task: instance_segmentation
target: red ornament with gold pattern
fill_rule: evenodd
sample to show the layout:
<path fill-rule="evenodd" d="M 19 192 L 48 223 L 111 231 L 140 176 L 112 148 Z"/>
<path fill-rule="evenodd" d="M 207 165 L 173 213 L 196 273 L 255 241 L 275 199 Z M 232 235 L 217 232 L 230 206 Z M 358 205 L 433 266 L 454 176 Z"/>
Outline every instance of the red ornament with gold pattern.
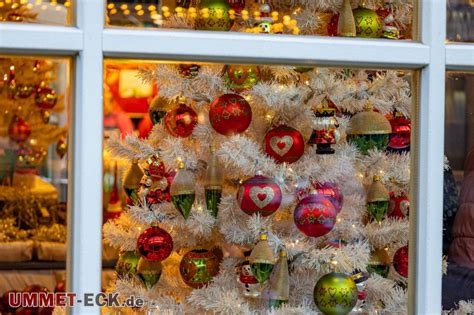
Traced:
<path fill-rule="evenodd" d="M 31 134 L 31 129 L 27 122 L 22 118 L 17 116 L 15 116 L 9 126 L 8 131 L 9 136 L 11 140 L 12 140 L 19 143 L 26 141 Z"/>
<path fill-rule="evenodd" d="M 282 193 L 278 184 L 272 179 L 261 175 L 257 175 L 243 182 L 240 187 L 237 196 L 240 207 L 246 214 L 250 215 L 257 214 L 257 213 L 264 217 L 271 215 L 277 211 L 282 201 Z"/>
<path fill-rule="evenodd" d="M 388 150 L 391 152 L 397 152 L 401 153 L 410 151 L 411 129 L 411 121 L 405 117 L 399 112 L 395 112 L 394 117 L 389 121 L 392 128 L 392 132 L 389 139 Z"/>
<path fill-rule="evenodd" d="M 56 91 L 48 87 L 41 86 L 36 90 L 35 101 L 36 105 L 40 108 L 44 110 L 48 110 L 53 109 L 57 102 L 57 96 Z"/>
<path fill-rule="evenodd" d="M 295 129 L 285 125 L 281 125 L 267 132 L 265 139 L 265 152 L 274 159 L 278 163 L 293 163 L 299 160 L 304 153 L 304 149 L 305 145 L 303 137 L 300 132 Z"/>
<path fill-rule="evenodd" d="M 300 201 L 294 211 L 294 222 L 298 229 L 305 235 L 309 237 L 320 237 L 327 234 L 333 229 L 336 220 L 337 212 L 331 201 L 326 196 L 310 194 L 309 196 Z"/>
<path fill-rule="evenodd" d="M 226 65 L 225 70 L 224 76 L 228 87 L 239 93 L 247 90 L 253 87 L 260 79 L 260 71 L 257 66 L 249 65 Z"/>
<path fill-rule="evenodd" d="M 212 281 L 213 277 L 219 273 L 219 268 L 221 259 L 214 251 L 210 251 L 203 249 L 198 249 L 190 251 L 184 255 L 180 263 L 179 269 L 183 280 L 187 285 L 195 289 L 199 289 L 208 284 Z"/>
<path fill-rule="evenodd" d="M 165 126 L 168 131 L 172 136 L 185 138 L 191 135 L 197 123 L 197 115 L 195 111 L 191 108 L 185 104 L 182 98 L 178 107 L 168 112 L 165 117 Z"/>
<path fill-rule="evenodd" d="M 409 213 L 410 203 L 408 196 L 404 194 L 397 196 L 392 192 L 390 195 L 388 217 L 404 219 L 404 218 L 408 217 Z"/>
<path fill-rule="evenodd" d="M 252 118 L 252 112 L 249 103 L 241 96 L 237 94 L 224 94 L 214 100 L 210 107 L 209 116 L 209 120 L 214 130 L 220 134 L 228 136 L 245 132 L 250 125 Z"/>
<path fill-rule="evenodd" d="M 308 144 L 317 145 L 316 154 L 334 154 L 335 150 L 331 146 L 332 144 L 336 144 L 339 138 L 339 134 L 337 130 L 339 126 L 338 122 L 335 116 L 335 109 L 331 108 L 320 108 L 315 111 L 315 117 L 313 121 L 313 126 L 314 130 Z"/>
<path fill-rule="evenodd" d="M 406 278 L 408 277 L 408 268 L 409 260 L 408 262 L 409 256 L 409 249 L 408 245 L 407 245 L 398 249 L 395 253 L 393 259 L 393 266 L 397 273 Z"/>
<path fill-rule="evenodd" d="M 173 249 L 173 241 L 171 235 L 166 231 L 154 225 L 143 232 L 139 237 L 137 241 L 137 250 L 141 256 L 148 260 L 153 261 L 161 261 L 169 257 Z"/>
<path fill-rule="evenodd" d="M 343 193 L 338 185 L 334 183 L 328 182 L 321 183 L 316 181 L 312 181 L 311 186 L 307 188 L 297 190 L 296 195 L 297 193 L 297 199 L 300 201 L 306 197 L 311 194 L 314 195 L 321 195 L 326 197 L 330 199 L 334 206 L 338 214 L 342 209 L 344 198 Z"/>

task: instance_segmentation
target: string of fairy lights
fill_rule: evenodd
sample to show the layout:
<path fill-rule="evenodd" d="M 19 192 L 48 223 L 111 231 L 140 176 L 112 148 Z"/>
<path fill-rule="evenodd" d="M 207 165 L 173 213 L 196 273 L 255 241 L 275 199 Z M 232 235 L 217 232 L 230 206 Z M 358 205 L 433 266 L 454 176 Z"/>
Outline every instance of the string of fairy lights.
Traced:
<path fill-rule="evenodd" d="M 64 1 L 63 3 L 58 2 L 58 0 L 44 0 L 46 1 L 40 0 L 0 0 L 0 8 L 12 9 L 13 10 L 20 8 L 20 6 L 25 6 L 27 9 L 32 10 L 39 8 L 41 10 L 47 10 L 54 7 L 54 10 L 59 11 L 64 10 L 71 7 L 71 0 Z"/>

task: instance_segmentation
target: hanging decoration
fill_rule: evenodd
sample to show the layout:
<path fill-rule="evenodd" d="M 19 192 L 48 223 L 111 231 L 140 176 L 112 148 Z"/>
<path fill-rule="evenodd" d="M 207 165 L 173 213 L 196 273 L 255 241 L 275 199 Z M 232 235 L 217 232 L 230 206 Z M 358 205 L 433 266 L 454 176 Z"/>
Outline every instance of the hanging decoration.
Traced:
<path fill-rule="evenodd" d="M 354 10 L 353 11 L 356 29 L 356 33 L 357 37 L 368 38 L 378 38 L 381 36 L 383 27 L 382 22 L 380 18 L 376 12 L 363 6 L 364 5 L 362 2 L 361 6 Z"/>
<path fill-rule="evenodd" d="M 14 117 L 9 126 L 8 131 L 8 132 L 10 139 L 14 141 L 19 143 L 23 142 L 27 140 L 31 134 L 31 129 L 28 123 L 22 118 L 18 116 L 14 116 Z"/>
<path fill-rule="evenodd" d="M 385 0 L 384 6 L 380 8 L 376 11 L 382 21 L 383 26 L 382 31 L 382 37 L 389 39 L 400 39 L 400 31 L 396 25 L 395 20 L 393 13 L 392 7 L 393 3 L 393 0 Z"/>
<path fill-rule="evenodd" d="M 252 251 L 249 257 L 249 261 L 251 265 L 252 272 L 262 287 L 266 281 L 267 281 L 271 274 L 273 270 L 276 260 L 277 260 L 274 253 L 267 240 L 267 233 L 260 233 L 260 241 L 256 245 Z"/>
<path fill-rule="evenodd" d="M 251 65 L 227 65 L 224 70 L 224 77 L 226 81 L 228 87 L 238 93 L 246 91 L 252 88 L 260 79 L 260 72 L 259 67 Z"/>
<path fill-rule="evenodd" d="M 211 150 L 211 157 L 209 162 L 205 179 L 205 196 L 207 209 L 209 210 L 214 217 L 217 217 L 218 209 L 220 202 L 222 194 L 224 178 L 223 171 L 223 166 L 222 166 L 213 150 Z"/>
<path fill-rule="evenodd" d="M 408 196 L 404 194 L 397 196 L 393 193 L 390 193 L 390 199 L 389 204 L 388 217 L 394 218 L 398 218 L 402 219 L 407 218 L 409 214 L 410 202 Z"/>
<path fill-rule="evenodd" d="M 393 259 L 393 264 L 394 268 L 402 277 L 407 278 L 408 276 L 409 253 L 409 249 L 408 245 L 407 245 L 398 249 L 395 253 Z"/>
<path fill-rule="evenodd" d="M 372 252 L 370 257 L 368 267 L 367 265 L 367 270 L 370 274 L 375 273 L 385 278 L 387 277 L 390 269 L 391 261 L 391 260 L 388 254 L 388 249 L 382 248 L 381 249 L 377 249 Z"/>
<path fill-rule="evenodd" d="M 314 112 L 315 118 L 313 121 L 313 126 L 314 130 L 308 144 L 317 145 L 316 154 L 334 154 L 335 150 L 330 146 L 336 143 L 339 139 L 339 134 L 337 130 L 339 126 L 338 122 L 335 116 L 335 109 L 331 108 L 319 108 Z"/>
<path fill-rule="evenodd" d="M 372 110 L 373 108 L 372 103 L 367 103 L 364 112 L 359 112 L 350 119 L 348 131 L 348 141 L 356 146 L 362 154 L 367 154 L 369 150 L 379 149 L 380 150 L 385 150 L 389 142 L 389 136 L 392 131 L 389 121 L 381 114 Z"/>
<path fill-rule="evenodd" d="M 115 269 L 119 277 L 131 276 L 135 276 L 137 273 L 137 268 L 140 257 L 135 251 L 127 251 L 120 253 L 120 254 L 116 264 Z"/>
<path fill-rule="evenodd" d="M 269 308 L 277 308 L 288 302 L 289 298 L 289 273 L 288 268 L 287 253 L 285 249 L 280 250 L 279 258 L 270 277 L 268 281 L 269 293 Z"/>
<path fill-rule="evenodd" d="M 209 116 L 209 120 L 214 130 L 220 134 L 228 136 L 245 132 L 250 125 L 252 118 L 252 113 L 251 108 L 247 101 L 241 96 L 237 94 L 224 94 L 214 100 L 210 107 Z"/>
<path fill-rule="evenodd" d="M 273 179 L 260 175 L 257 175 L 244 181 L 240 186 L 237 197 L 241 209 L 248 215 L 252 215 L 257 213 L 264 217 L 271 215 L 277 211 L 282 201 L 282 193 L 280 187 Z"/>
<path fill-rule="evenodd" d="M 138 193 L 140 187 L 140 183 L 144 175 L 145 175 L 142 169 L 139 165 L 138 160 L 134 159 L 130 167 L 127 171 L 124 178 L 123 183 L 123 188 L 127 196 L 133 203 L 137 205 L 140 203 L 140 199 Z"/>
<path fill-rule="evenodd" d="M 384 219 L 388 212 L 389 202 L 390 198 L 388 190 L 385 187 L 381 182 L 379 176 L 374 176 L 372 185 L 370 187 L 367 193 L 367 210 L 370 216 L 379 223 Z"/>
<path fill-rule="evenodd" d="M 367 297 L 367 282 L 370 276 L 368 273 L 357 270 L 353 273 L 352 278 L 356 284 L 358 292 L 358 300 L 354 309 L 353 308 L 353 312 L 363 312 L 364 310 L 365 301 Z"/>
<path fill-rule="evenodd" d="M 356 37 L 356 32 L 355 21 L 352 9 L 350 0 L 343 0 L 342 6 L 340 10 L 337 27 L 337 35 L 345 37 Z"/>
<path fill-rule="evenodd" d="M 168 101 L 168 100 L 162 97 L 157 95 L 150 103 L 149 108 L 149 116 L 154 126 L 155 125 L 161 123 L 161 122 L 164 118 L 168 112 L 172 110 L 173 104 L 169 102 Z"/>
<path fill-rule="evenodd" d="M 57 102 L 57 96 L 56 91 L 48 87 L 42 86 L 41 86 L 36 90 L 35 99 L 36 105 L 40 108 L 44 110 L 49 110 L 55 107 L 55 106 Z"/>
<path fill-rule="evenodd" d="M 180 162 L 178 171 L 171 185 L 170 190 L 171 198 L 172 202 L 175 207 L 182 215 L 186 220 L 189 216 L 195 199 L 195 186 L 193 180 L 193 176 L 191 172 L 186 169 L 184 163 Z"/>
<path fill-rule="evenodd" d="M 60 138 L 56 144 L 56 152 L 60 159 L 62 159 L 65 155 L 67 152 L 67 143 L 65 138 Z"/>
<path fill-rule="evenodd" d="M 305 146 L 303 137 L 300 132 L 295 129 L 285 125 L 281 125 L 267 132 L 265 139 L 265 152 L 278 163 L 293 163 L 299 160 L 304 153 Z"/>
<path fill-rule="evenodd" d="M 233 21 L 230 19 L 229 12 L 230 7 L 226 0 L 201 0 L 198 7 L 199 12 L 198 17 L 196 23 L 196 27 L 198 30 L 219 31 L 229 31 L 233 25 Z"/>
<path fill-rule="evenodd" d="M 326 196 L 310 194 L 310 195 L 300 201 L 294 211 L 294 222 L 298 229 L 305 235 L 309 237 L 319 237 L 328 233 L 333 229 L 336 220 L 337 212 L 331 201 Z"/>
<path fill-rule="evenodd" d="M 137 276 L 142 282 L 146 289 L 150 290 L 154 287 L 159 280 L 161 276 L 163 267 L 161 261 L 153 261 L 145 259 L 142 256 L 139 260 L 137 267 Z"/>
<path fill-rule="evenodd" d="M 26 98 L 30 97 L 33 93 L 35 89 L 33 85 L 23 84 L 18 84 L 16 87 L 15 92 L 16 90 L 16 96 L 20 98 Z"/>
<path fill-rule="evenodd" d="M 244 296 L 252 298 L 260 297 L 261 293 L 261 288 L 257 279 L 253 273 L 249 260 L 245 260 L 238 268 L 238 282 L 243 285 L 243 291 Z"/>
<path fill-rule="evenodd" d="M 202 249 L 197 249 L 190 251 L 184 255 L 180 263 L 179 269 L 183 280 L 187 285 L 195 289 L 198 289 L 210 283 L 215 276 L 219 273 L 219 267 L 221 260 L 215 252 Z"/>
<path fill-rule="evenodd" d="M 358 292 L 356 284 L 350 276 L 342 273 L 332 272 L 321 277 L 316 284 L 314 291 L 314 301 L 319 310 L 325 314 L 338 315 L 342 315 L 349 314 L 356 304 L 358 299 Z"/>
<path fill-rule="evenodd" d="M 390 124 L 392 129 L 392 133 L 389 140 L 388 147 L 389 152 L 396 152 L 401 153 L 410 151 L 411 131 L 411 123 L 410 119 L 405 118 L 400 112 L 396 111 L 393 118 L 390 119 Z"/>
<path fill-rule="evenodd" d="M 201 66 L 197 64 L 180 64 L 178 67 L 179 72 L 180 74 L 183 78 L 192 79 L 198 76 Z"/>
<path fill-rule="evenodd" d="M 168 112 L 165 116 L 165 126 L 167 130 L 172 136 L 185 138 L 190 136 L 193 132 L 194 128 L 197 124 L 197 115 L 194 110 L 184 103 L 184 98 L 180 98 L 178 107 Z"/>
<path fill-rule="evenodd" d="M 122 203 L 120 197 L 118 185 L 118 170 L 117 161 L 115 161 L 114 165 L 113 180 L 112 191 L 111 191 L 106 210 L 105 217 L 107 220 L 111 220 L 116 219 L 121 216 L 122 210 Z"/>
<path fill-rule="evenodd" d="M 137 250 L 141 256 L 148 260 L 153 261 L 161 261 L 167 258 L 171 253 L 173 249 L 173 241 L 171 235 L 166 231 L 160 228 L 156 224 L 143 232 L 139 237 L 137 241 Z"/>

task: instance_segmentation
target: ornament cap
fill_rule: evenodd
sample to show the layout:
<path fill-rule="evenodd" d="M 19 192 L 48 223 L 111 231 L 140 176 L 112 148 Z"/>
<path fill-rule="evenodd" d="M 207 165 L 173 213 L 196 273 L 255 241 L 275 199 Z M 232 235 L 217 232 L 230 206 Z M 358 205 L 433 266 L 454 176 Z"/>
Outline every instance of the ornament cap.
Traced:
<path fill-rule="evenodd" d="M 180 169 L 184 169 L 185 167 L 185 163 L 181 161 L 178 163 L 178 168 Z"/>
<path fill-rule="evenodd" d="M 358 113 L 352 117 L 349 123 L 349 130 L 348 134 L 353 135 L 369 135 L 384 134 L 388 134 L 392 133 L 392 129 L 390 123 L 382 114 L 366 108 L 366 110 Z"/>
<path fill-rule="evenodd" d="M 374 180 L 368 191 L 367 196 L 367 202 L 388 201 L 390 198 L 389 192 L 379 179 L 381 178 L 376 175 L 375 177 L 374 175 Z M 377 177 L 378 179 L 375 178 Z"/>
<path fill-rule="evenodd" d="M 249 262 L 252 264 L 260 263 L 265 264 L 271 264 L 271 265 L 275 264 L 276 260 L 275 254 L 274 254 L 273 250 L 268 243 L 266 234 L 262 233 L 261 235 L 260 233 L 260 240 L 257 244 L 252 251 L 250 256 L 249 257 Z"/>

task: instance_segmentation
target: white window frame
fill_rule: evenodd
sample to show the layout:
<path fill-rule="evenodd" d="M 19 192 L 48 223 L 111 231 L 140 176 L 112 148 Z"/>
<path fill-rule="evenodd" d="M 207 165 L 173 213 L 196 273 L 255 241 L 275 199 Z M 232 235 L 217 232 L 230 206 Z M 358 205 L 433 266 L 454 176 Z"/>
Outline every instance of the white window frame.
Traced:
<path fill-rule="evenodd" d="M 76 0 L 77 27 L 64 27 L 28 24 L 0 23 L 0 53 L 36 55 L 65 55 L 75 57 L 75 84 L 74 89 L 75 101 L 72 133 L 73 153 L 70 160 L 69 220 L 68 289 L 78 294 L 101 291 L 102 164 L 103 70 L 103 57 L 112 57 L 169 60 L 193 60 L 200 61 L 266 63 L 303 65 L 401 68 L 421 70 L 418 98 L 414 139 L 412 206 L 410 230 L 411 236 L 410 257 L 417 257 L 410 260 L 409 314 L 441 314 L 443 165 L 444 150 L 445 70 L 474 70 L 474 44 L 446 44 L 446 0 L 419 0 L 420 42 L 334 38 L 308 36 L 265 35 L 177 30 L 104 29 L 104 6 L 100 0 Z M 74 314 L 99 314 L 99 308 L 83 308 L 79 306 L 70 311 Z"/>

